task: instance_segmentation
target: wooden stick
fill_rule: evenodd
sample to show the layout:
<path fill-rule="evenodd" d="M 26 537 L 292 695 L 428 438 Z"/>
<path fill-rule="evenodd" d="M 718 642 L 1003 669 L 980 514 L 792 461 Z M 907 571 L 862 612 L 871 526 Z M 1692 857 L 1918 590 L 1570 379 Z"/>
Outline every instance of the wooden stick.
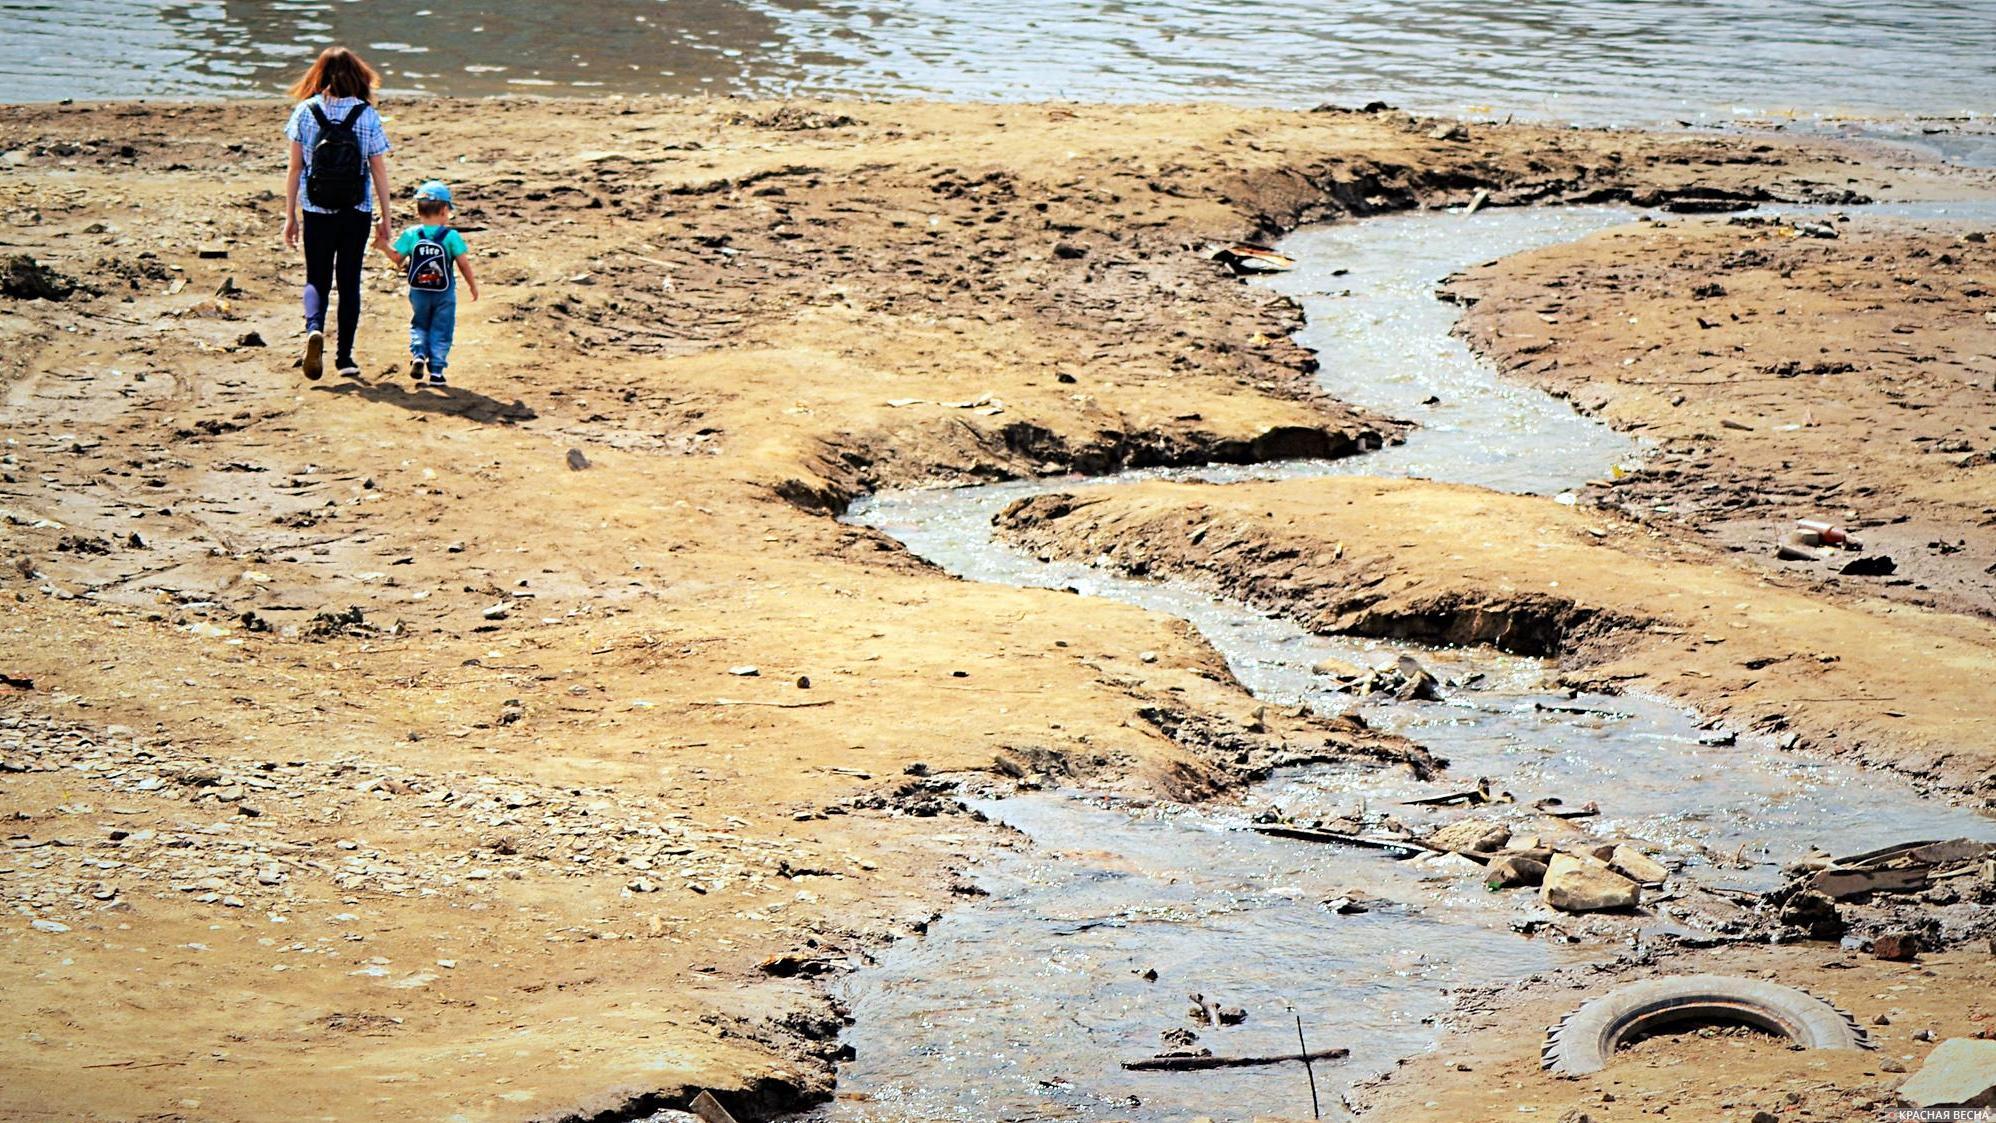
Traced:
<path fill-rule="evenodd" d="M 776 708 L 809 708 L 833 705 L 834 700 L 826 700 L 795 702 L 717 699 L 712 701 L 694 701 L 688 704 L 695 706 L 758 706 Z"/>
<path fill-rule="evenodd" d="M 1182 1071 L 1240 1067 L 1256 1067 L 1295 1061 L 1308 1061 L 1341 1059 L 1350 1055 L 1347 1048 L 1332 1048 L 1293 1055 L 1253 1056 L 1236 1057 L 1210 1056 L 1157 1057 L 1122 1062 L 1122 1069 L 1136 1071 Z"/>

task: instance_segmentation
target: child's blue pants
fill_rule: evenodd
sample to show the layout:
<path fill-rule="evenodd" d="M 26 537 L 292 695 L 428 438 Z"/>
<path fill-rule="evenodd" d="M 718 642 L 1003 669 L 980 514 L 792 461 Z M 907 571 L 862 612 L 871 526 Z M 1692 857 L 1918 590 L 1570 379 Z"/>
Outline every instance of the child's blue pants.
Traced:
<path fill-rule="evenodd" d="M 456 304 L 455 289 L 444 292 L 411 290 L 409 294 L 412 310 L 410 345 L 412 357 L 426 361 L 431 371 L 441 373 L 446 369 L 454 335 Z"/>

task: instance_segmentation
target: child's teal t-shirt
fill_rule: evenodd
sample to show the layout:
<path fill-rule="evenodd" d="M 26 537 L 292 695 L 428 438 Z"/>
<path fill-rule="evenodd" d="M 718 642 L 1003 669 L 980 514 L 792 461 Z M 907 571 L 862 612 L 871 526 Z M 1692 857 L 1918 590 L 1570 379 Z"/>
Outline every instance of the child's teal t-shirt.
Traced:
<path fill-rule="evenodd" d="M 404 229 L 393 244 L 396 254 L 406 257 L 412 252 L 417 242 L 428 238 L 434 240 L 437 233 L 445 229 L 443 225 L 419 224 Z M 454 265 L 456 258 L 469 252 L 467 245 L 456 229 L 449 229 L 441 243 L 447 255 L 446 268 L 451 280 L 451 287 L 455 288 L 455 274 Z"/>

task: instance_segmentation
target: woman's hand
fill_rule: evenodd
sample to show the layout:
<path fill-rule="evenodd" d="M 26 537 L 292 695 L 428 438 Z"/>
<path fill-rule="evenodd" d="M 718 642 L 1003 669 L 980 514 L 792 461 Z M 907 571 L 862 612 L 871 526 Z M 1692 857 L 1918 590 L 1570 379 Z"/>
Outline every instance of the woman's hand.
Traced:
<path fill-rule="evenodd" d="M 300 230 L 299 219 L 294 211 L 285 220 L 283 231 L 283 236 L 286 247 L 295 250 L 299 244 Z"/>
<path fill-rule="evenodd" d="M 385 249 L 392 243 L 390 221 L 384 212 L 376 226 L 376 243 Z"/>

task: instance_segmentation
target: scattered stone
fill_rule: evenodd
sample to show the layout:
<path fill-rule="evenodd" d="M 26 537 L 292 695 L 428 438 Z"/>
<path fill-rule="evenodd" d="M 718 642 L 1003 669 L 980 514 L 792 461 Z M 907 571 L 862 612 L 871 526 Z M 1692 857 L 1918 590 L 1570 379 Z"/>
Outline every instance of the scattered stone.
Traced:
<path fill-rule="evenodd" d="M 1608 860 L 1610 868 L 1641 884 L 1659 884 L 1667 879 L 1669 871 L 1664 865 L 1631 845 L 1621 844 L 1614 848 Z"/>
<path fill-rule="evenodd" d="M 1457 853 L 1493 853 L 1500 849 L 1510 840 L 1511 832 L 1505 825 L 1488 820 L 1466 818 L 1435 831 L 1425 841 L 1436 849 Z"/>
<path fill-rule="evenodd" d="M 241 336 L 238 340 L 238 346 L 248 348 L 263 348 L 268 345 L 258 331 L 250 330 Z"/>
<path fill-rule="evenodd" d="M 73 280 L 45 266 L 26 254 L 12 254 L 0 259 L 0 295 L 14 299 L 64 301 L 81 287 Z"/>
<path fill-rule="evenodd" d="M 1506 855 L 1492 860 L 1486 868 L 1485 884 L 1492 888 L 1508 888 L 1540 885 L 1544 879 L 1548 868 L 1546 864 L 1533 858 L 1517 855 Z"/>
<path fill-rule="evenodd" d="M 1860 557 L 1847 563 L 1839 569 L 1839 574 L 1854 576 L 1888 576 L 1894 574 L 1897 568 L 1896 563 L 1889 555 L 1873 554 Z"/>
<path fill-rule="evenodd" d="M 31 927 L 36 930 L 49 933 L 62 933 L 70 931 L 70 926 L 57 921 L 44 919 L 36 919 L 31 922 Z"/>
<path fill-rule="evenodd" d="M 1547 868 L 1542 885 L 1541 898 L 1548 906 L 1568 912 L 1596 911 L 1634 907 L 1641 901 L 1640 888 L 1636 883 L 1601 864 L 1568 854 L 1554 854 Z"/>
<path fill-rule="evenodd" d="M 759 668 L 753 665 L 739 665 L 728 669 L 728 674 L 739 677 L 758 677 L 760 673 Z"/>
<path fill-rule="evenodd" d="M 591 468 L 591 462 L 581 450 L 572 448 L 566 453 L 566 463 L 571 470 L 579 471 Z"/>
<path fill-rule="evenodd" d="M 1333 658 L 1326 658 L 1313 665 L 1311 669 L 1313 674 L 1349 681 L 1358 679 L 1366 675 L 1366 670 L 1356 664 Z"/>
<path fill-rule="evenodd" d="M 1918 1071 L 1901 1085 L 1898 1091 L 1901 1098 L 1914 1106 L 1924 1108 L 1952 1107 L 1969 1108 L 1996 1107 L 1996 1041 L 1967 1038 L 1952 1038 L 1943 1042 L 1929 1054 Z"/>
<path fill-rule="evenodd" d="M 484 609 L 481 614 L 483 619 L 491 621 L 506 620 L 510 614 L 510 608 L 508 604 L 502 602 L 490 606 Z"/>
<path fill-rule="evenodd" d="M 1430 139 L 1446 141 L 1466 141 L 1470 139 L 1470 133 L 1466 125 L 1459 122 L 1451 122 L 1439 125 L 1427 135 Z"/>
<path fill-rule="evenodd" d="M 1919 938 L 1914 934 L 1907 932 L 1896 932 L 1880 935 L 1874 939 L 1872 945 L 1872 953 L 1877 959 L 1900 962 L 1909 962 L 1916 958 L 1920 950 Z"/>
<path fill-rule="evenodd" d="M 1784 905 L 1779 915 L 1781 923 L 1804 929 L 1811 938 L 1821 940 L 1837 940 L 1842 937 L 1847 927 L 1837 908 L 1835 900 L 1823 893 L 1812 890 L 1804 890 L 1793 895 Z"/>

